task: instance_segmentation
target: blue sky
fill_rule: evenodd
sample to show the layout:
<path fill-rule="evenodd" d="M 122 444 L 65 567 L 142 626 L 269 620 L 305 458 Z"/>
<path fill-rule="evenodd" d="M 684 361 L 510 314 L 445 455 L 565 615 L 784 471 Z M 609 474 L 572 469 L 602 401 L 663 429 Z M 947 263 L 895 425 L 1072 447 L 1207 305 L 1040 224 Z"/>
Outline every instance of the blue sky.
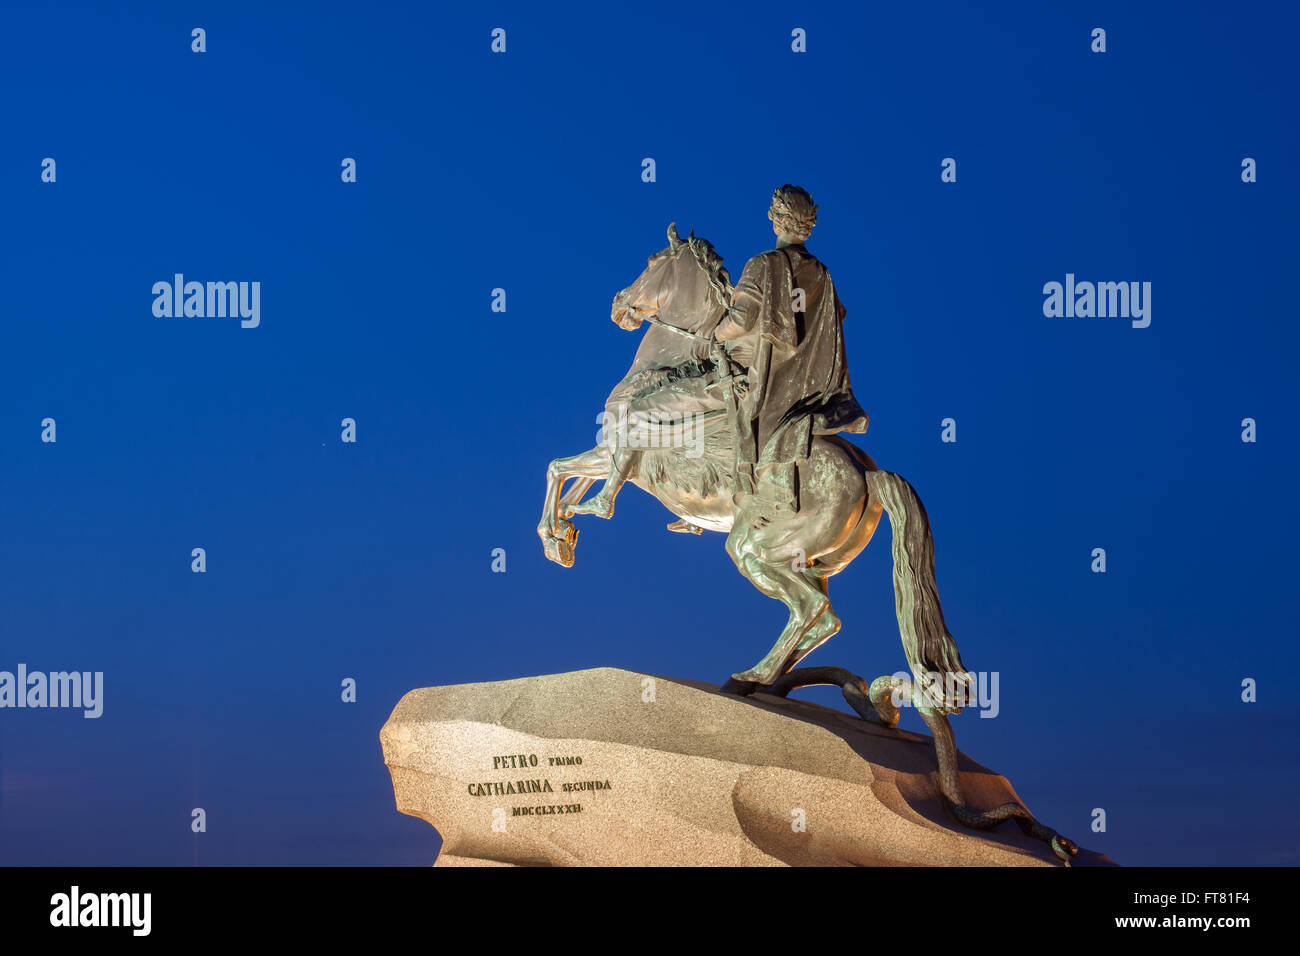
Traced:
<path fill-rule="evenodd" d="M 828 265 L 847 310 L 845 334 L 854 388 L 872 423 L 857 443 L 919 490 L 935 529 L 940 595 L 967 667 L 1000 673 L 1000 716 L 956 718 L 958 746 L 1008 777 L 1035 813 L 1082 844 L 1128 864 L 1295 864 L 1297 827 L 1294 574 L 1296 159 L 1294 11 L 1278 3 L 1241 12 L 1207 4 L 837 4 L 566 8 L 124 3 L 8 5 L 0 35 L 5 137 L 0 159 L 6 301 L 0 321 L 0 667 L 105 672 L 105 714 L 95 721 L 67 711 L 0 711 L 0 861 L 33 864 L 428 864 L 439 845 L 432 827 L 396 813 L 377 731 L 407 689 L 609 665 L 719 683 L 766 652 L 786 615 L 734 571 L 717 536 L 669 536 L 660 504 L 629 487 L 612 523 L 586 519 L 574 569 L 546 563 L 534 534 L 548 460 L 590 448 L 603 399 L 628 366 L 638 339 L 608 321 L 610 300 L 664 244 L 669 221 L 712 240 L 736 278 L 747 258 L 773 245 L 766 205 L 775 185 L 801 183 L 821 206 L 809 248 Z M 811 659 L 874 676 L 901 668 L 886 528 L 831 590 L 845 629 Z M 151 286 L 179 272 L 194 280 L 261 282 L 261 323 L 154 317 Z M 1152 325 L 1043 316 L 1043 283 L 1078 279 L 1152 282 Z M 190 833 L 190 808 L 208 810 L 208 833 Z M 489 52 L 492 28 L 507 29 L 507 53 Z M 190 572 L 191 548 L 207 549 L 207 573 Z M 342 678 L 357 680 L 357 703 L 339 702 Z M 191 28 L 207 30 L 207 53 L 190 52 Z M 357 183 L 340 182 L 342 158 L 357 159 Z M 942 158 L 957 159 L 957 183 L 940 182 Z M 339 442 L 342 418 L 357 421 L 358 442 Z M 792 28 L 807 30 L 808 53 L 790 51 Z M 1089 51 L 1093 27 L 1107 29 L 1107 52 Z M 1258 182 L 1241 182 L 1242 158 L 1257 160 Z M 1089 832 L 1094 807 L 1107 810 L 1107 832 Z M 57 420 L 57 443 L 40 442 L 43 418 Z M 1095 547 L 1107 550 L 1106 574 L 1089 571 Z M 1240 701 L 1244 678 L 1258 682 L 1258 703 Z M 42 158 L 57 160 L 57 182 L 41 182 Z M 507 549 L 508 572 L 489 571 L 496 547 Z M 1241 442 L 1244 417 L 1258 422 L 1258 442 Z M 496 287 L 507 289 L 507 313 L 489 310 Z M 957 420 L 957 443 L 939 441 L 946 417 Z M 657 181 L 641 182 L 642 158 L 655 158 Z"/>

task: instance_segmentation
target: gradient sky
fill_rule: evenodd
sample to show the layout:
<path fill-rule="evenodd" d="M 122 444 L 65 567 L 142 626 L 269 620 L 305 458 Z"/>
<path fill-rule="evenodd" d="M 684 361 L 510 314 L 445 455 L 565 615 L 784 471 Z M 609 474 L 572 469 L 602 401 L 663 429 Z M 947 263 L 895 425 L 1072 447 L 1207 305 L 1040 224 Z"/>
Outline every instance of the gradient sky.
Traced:
<path fill-rule="evenodd" d="M 609 301 L 664 244 L 669 221 L 712 240 L 736 278 L 747 258 L 774 244 L 765 209 L 775 185 L 801 183 L 821 206 L 809 248 L 828 265 L 847 309 L 845 335 L 855 390 L 872 423 L 857 443 L 916 487 L 931 514 L 945 615 L 971 670 L 1000 672 L 1001 714 L 954 720 L 959 747 L 1007 777 L 1045 823 L 1124 864 L 1296 864 L 1297 856 L 1295 551 L 1297 163 L 1295 8 L 1174 3 L 744 4 L 744 13 L 706 4 L 577 7 L 164 3 L 7 5 L 0 17 L 4 303 L 0 321 L 0 669 L 104 671 L 105 713 L 0 710 L 0 862 L 23 864 L 429 864 L 439 843 L 431 826 L 396 812 L 377 731 L 406 690 L 607 665 L 717 683 L 759 660 L 786 616 L 735 572 L 717 536 L 668 535 L 660 504 L 628 487 L 612 523 L 586 518 L 573 570 L 547 563 L 534 533 L 549 460 L 591 447 L 602 401 L 630 363 L 638 339 L 609 322 Z M 844 630 L 807 663 L 838 664 L 870 677 L 904 667 L 893 607 L 887 524 L 831 590 Z M 181 272 L 191 279 L 261 281 L 261 324 L 153 317 L 151 285 Z M 1044 317 L 1042 286 L 1065 278 L 1152 282 L 1152 324 Z M 208 833 L 190 833 L 190 808 L 207 809 Z M 341 158 L 357 158 L 358 183 L 340 182 Z M 191 548 L 207 549 L 207 574 L 190 573 Z M 341 418 L 357 420 L 358 443 L 339 442 Z M 1258 183 L 1240 181 L 1242 157 L 1258 160 Z M 808 30 L 808 53 L 790 52 L 792 28 Z M 488 50 L 496 26 L 509 31 L 505 56 Z M 942 158 L 958 160 L 958 182 L 940 183 Z M 57 419 L 57 444 L 40 442 L 42 418 Z M 358 681 L 357 703 L 339 701 L 342 678 Z M 189 51 L 194 26 L 207 29 L 207 53 Z M 57 159 L 57 183 L 40 182 L 42 158 Z M 494 287 L 507 289 L 508 312 L 489 311 Z M 1241 442 L 1242 418 L 1258 421 L 1258 442 Z M 1258 703 L 1241 702 L 1242 679 L 1258 681 Z M 1088 49 L 1096 26 L 1108 31 L 1106 54 Z M 1089 571 L 1095 547 L 1107 549 L 1107 573 Z M 957 420 L 958 442 L 939 441 L 945 417 Z M 1093 808 L 1107 810 L 1107 832 L 1090 832 Z M 641 182 L 642 158 L 657 160 L 657 182 Z M 489 571 L 496 547 L 507 549 L 507 573 Z M 803 696 L 843 707 L 825 688 Z"/>

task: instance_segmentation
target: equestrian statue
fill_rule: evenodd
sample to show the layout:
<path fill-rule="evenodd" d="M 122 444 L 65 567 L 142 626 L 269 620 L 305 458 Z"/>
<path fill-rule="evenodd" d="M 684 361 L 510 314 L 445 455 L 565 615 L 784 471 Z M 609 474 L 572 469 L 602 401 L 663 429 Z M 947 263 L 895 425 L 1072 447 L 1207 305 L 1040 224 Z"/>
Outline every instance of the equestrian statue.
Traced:
<path fill-rule="evenodd" d="M 811 684 L 836 684 L 861 717 L 893 728 L 899 720 L 899 703 L 914 705 L 933 734 L 939 766 L 939 789 L 948 811 L 963 825 L 987 830 L 1010 818 L 1068 865 L 1078 846 L 1041 823 L 1017 802 L 981 812 L 965 805 L 949 717 L 969 701 L 974 675 L 967 672 L 941 610 L 934 570 L 933 541 L 926 509 L 905 478 L 878 468 L 872 458 L 842 435 L 865 433 L 869 421 L 851 392 L 842 327 L 846 313 L 827 267 L 806 249 L 818 210 L 807 190 L 788 184 L 774 190 L 768 213 L 778 244 L 749 260 L 734 287 L 713 245 L 692 233 L 684 240 L 670 224 L 667 247 L 651 256 L 641 276 L 614 297 L 610 318 L 626 331 L 647 325 L 631 367 L 605 403 L 599 444 L 587 452 L 550 462 L 539 533 L 547 558 L 567 568 L 574 564 L 577 514 L 612 518 L 617 495 L 628 481 L 650 494 L 678 518 L 667 529 L 682 533 L 720 532 L 735 567 L 762 592 L 788 606 L 789 620 L 771 648 L 754 666 L 731 675 L 721 689 L 744 697 L 759 691 L 780 696 Z M 842 627 L 829 598 L 829 579 L 847 567 L 872 539 L 883 511 L 890 518 L 897 618 L 911 678 L 880 677 L 870 683 L 838 667 L 796 667 Z M 599 492 L 583 500 L 597 480 L 603 482 Z"/>

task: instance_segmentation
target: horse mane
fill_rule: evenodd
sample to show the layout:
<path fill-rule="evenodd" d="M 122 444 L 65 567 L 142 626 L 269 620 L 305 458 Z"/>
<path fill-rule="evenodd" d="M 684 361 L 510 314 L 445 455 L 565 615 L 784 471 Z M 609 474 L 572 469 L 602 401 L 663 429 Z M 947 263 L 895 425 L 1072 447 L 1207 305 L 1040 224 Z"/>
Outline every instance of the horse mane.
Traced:
<path fill-rule="evenodd" d="M 706 272 L 714 295 L 725 306 L 730 306 L 730 297 L 733 287 L 729 274 L 724 265 L 724 259 L 716 250 L 712 243 L 704 237 L 697 237 L 692 232 L 690 236 L 674 245 L 670 245 L 648 257 L 647 262 L 649 264 L 661 259 L 675 257 L 685 248 L 689 250 L 702 270 Z"/>
<path fill-rule="evenodd" d="M 696 237 L 692 234 L 685 242 L 691 249 L 701 267 L 707 272 L 715 293 L 725 293 L 724 304 L 729 305 L 732 285 L 729 275 L 723 264 L 725 260 L 716 251 L 712 243 L 702 237 Z"/>
<path fill-rule="evenodd" d="M 669 486 L 677 488 L 702 500 L 708 500 L 731 486 L 734 463 L 733 441 L 730 425 L 706 434 L 703 440 L 703 454 L 697 458 L 686 457 L 680 448 L 648 448 L 643 451 L 638 470 L 640 477 L 651 486 Z"/>

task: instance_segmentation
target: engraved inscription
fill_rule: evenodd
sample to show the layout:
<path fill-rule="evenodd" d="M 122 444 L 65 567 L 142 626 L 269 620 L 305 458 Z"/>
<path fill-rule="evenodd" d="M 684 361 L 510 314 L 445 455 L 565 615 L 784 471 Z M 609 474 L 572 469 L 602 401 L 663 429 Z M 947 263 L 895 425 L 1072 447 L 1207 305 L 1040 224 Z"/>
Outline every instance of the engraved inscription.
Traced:
<path fill-rule="evenodd" d="M 479 797 L 538 794 L 560 792 L 564 793 L 597 792 L 612 790 L 611 780 L 556 781 L 554 785 L 549 777 L 539 776 L 502 780 L 487 780 L 467 784 L 467 791 L 470 796 Z M 511 754 L 491 756 L 491 771 L 528 770 L 535 768 L 562 768 L 584 766 L 583 757 L 579 755 L 561 755 L 540 757 L 536 754 Z M 510 808 L 511 816 L 544 816 L 579 813 L 583 810 L 582 804 L 548 804 L 525 806 L 517 805 Z"/>

